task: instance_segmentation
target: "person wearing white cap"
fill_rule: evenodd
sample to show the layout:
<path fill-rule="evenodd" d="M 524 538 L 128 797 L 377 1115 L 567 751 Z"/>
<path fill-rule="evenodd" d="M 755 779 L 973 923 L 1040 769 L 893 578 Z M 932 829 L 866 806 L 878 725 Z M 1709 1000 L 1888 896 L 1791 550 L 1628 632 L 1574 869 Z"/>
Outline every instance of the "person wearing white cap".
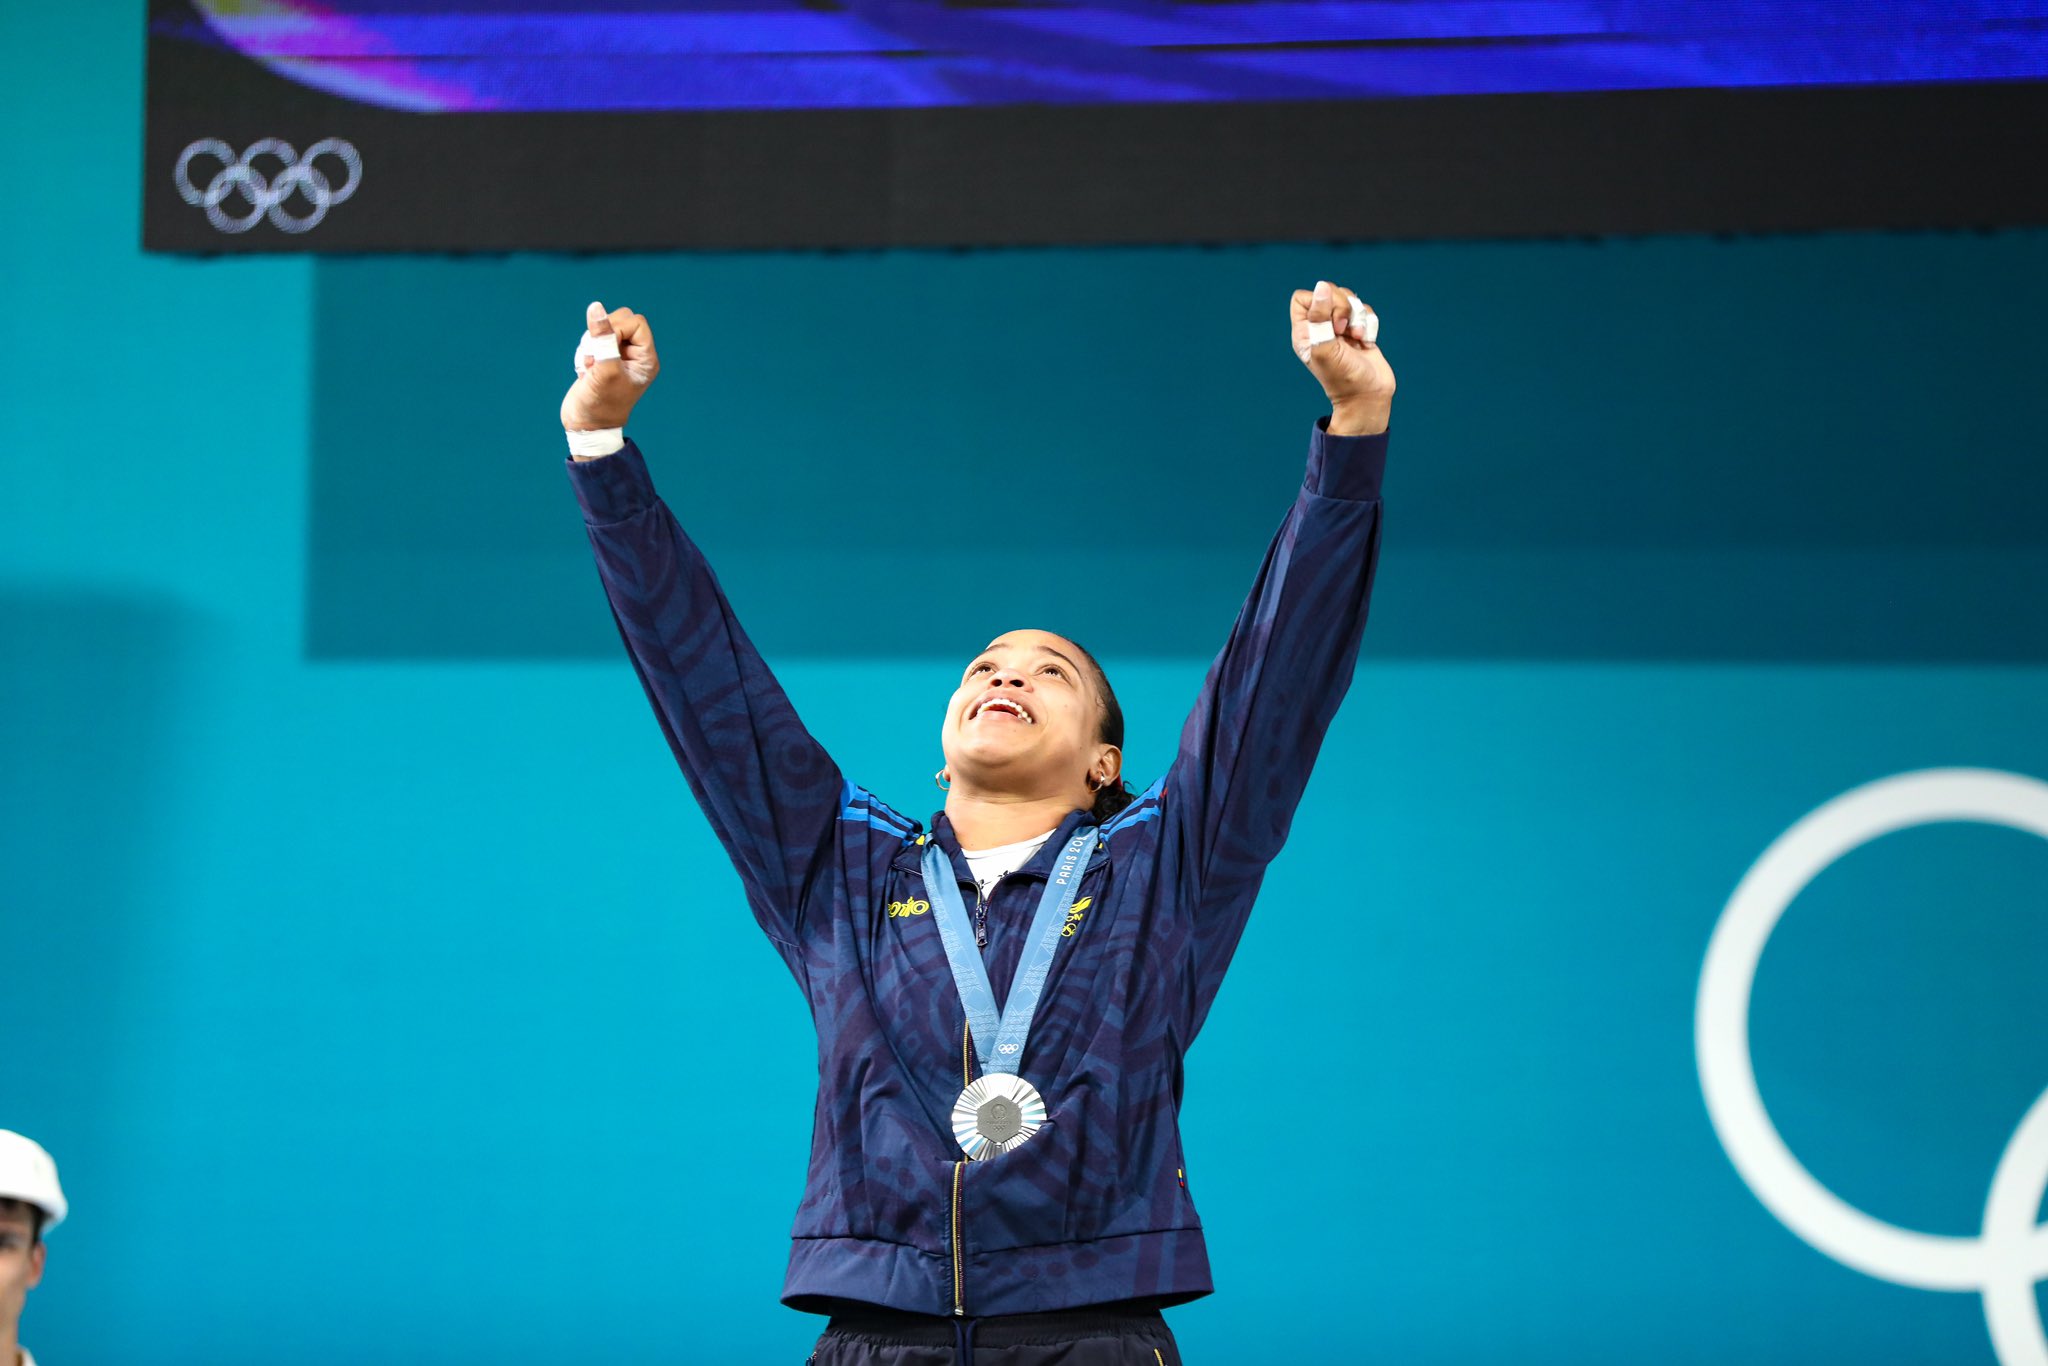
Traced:
<path fill-rule="evenodd" d="M 53 1159 L 39 1144 L 11 1130 L 0 1130 L 0 1366 L 35 1366 L 34 1360 L 19 1343 L 19 1326 L 27 1294 L 41 1281 L 46 1257 L 45 1235 L 65 1219 L 68 1209 Z"/>

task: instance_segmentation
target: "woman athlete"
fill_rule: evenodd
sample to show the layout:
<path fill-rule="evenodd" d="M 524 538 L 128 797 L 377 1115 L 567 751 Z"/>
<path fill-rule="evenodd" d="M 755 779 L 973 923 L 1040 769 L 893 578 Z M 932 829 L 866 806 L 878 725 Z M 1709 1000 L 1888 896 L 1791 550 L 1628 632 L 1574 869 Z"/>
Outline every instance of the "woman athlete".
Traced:
<path fill-rule="evenodd" d="M 672 751 L 742 880 L 752 911 L 804 991 L 817 1029 L 819 1080 L 810 1163 L 782 1297 L 793 1308 L 832 1315 L 812 1360 L 897 1366 L 1176 1366 L 1180 1357 L 1159 1310 L 1211 1292 L 1202 1227 L 1187 1189 L 1178 1120 L 1184 1054 L 1202 1025 L 1271 860 L 1280 850 L 1321 740 L 1354 672 L 1377 556 L 1388 414 L 1396 382 L 1350 292 L 1325 283 L 1291 296 L 1292 343 L 1333 406 L 1310 437 L 1305 481 L 1204 684 L 1165 776 L 1134 797 L 1121 781 L 1122 714 L 1099 665 L 1076 641 L 1042 629 L 1010 630 L 969 658 L 941 724 L 943 808 L 926 830 L 846 778 L 805 727 L 739 624 L 704 558 L 654 491 L 644 460 L 621 430 L 660 366 L 645 317 L 592 304 L 579 372 L 560 409 L 572 445 L 570 472 L 614 617 Z"/>

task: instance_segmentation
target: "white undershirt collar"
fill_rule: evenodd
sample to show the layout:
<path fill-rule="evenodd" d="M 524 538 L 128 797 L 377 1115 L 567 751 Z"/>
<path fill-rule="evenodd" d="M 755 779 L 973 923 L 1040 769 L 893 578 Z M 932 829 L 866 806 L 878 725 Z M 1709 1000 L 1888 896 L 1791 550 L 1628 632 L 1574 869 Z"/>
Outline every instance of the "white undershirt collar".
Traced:
<path fill-rule="evenodd" d="M 980 851 L 963 851 L 971 873 L 984 899 L 998 880 L 1025 865 L 1055 831 L 1048 831 L 1034 838 Z"/>

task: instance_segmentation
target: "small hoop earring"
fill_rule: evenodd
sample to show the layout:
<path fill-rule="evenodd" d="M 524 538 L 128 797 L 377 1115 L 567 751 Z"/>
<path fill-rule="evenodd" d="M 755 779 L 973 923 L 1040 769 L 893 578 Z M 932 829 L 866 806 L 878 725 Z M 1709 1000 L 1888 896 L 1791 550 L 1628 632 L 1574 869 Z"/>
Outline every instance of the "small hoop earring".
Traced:
<path fill-rule="evenodd" d="M 1091 773 L 1086 780 L 1088 788 L 1092 792 L 1098 792 L 1102 790 L 1104 782 Z"/>
<path fill-rule="evenodd" d="M 950 777 L 947 771 L 943 768 L 935 773 L 934 778 L 935 785 L 942 791 L 950 791 Z"/>

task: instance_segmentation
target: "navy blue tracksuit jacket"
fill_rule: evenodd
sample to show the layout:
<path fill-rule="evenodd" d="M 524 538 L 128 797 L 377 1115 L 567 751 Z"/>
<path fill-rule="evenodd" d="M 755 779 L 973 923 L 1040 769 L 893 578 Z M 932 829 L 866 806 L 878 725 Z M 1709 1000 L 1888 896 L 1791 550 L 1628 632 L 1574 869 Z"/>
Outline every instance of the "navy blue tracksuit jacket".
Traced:
<path fill-rule="evenodd" d="M 1194 706 L 1168 772 L 1104 827 L 1078 893 L 1076 934 L 1062 940 L 1020 1067 L 1048 1103 L 1048 1125 L 1018 1150 L 986 1162 L 965 1162 L 950 1130 L 953 1102 L 978 1065 L 920 873 L 921 845 L 933 839 L 950 855 L 969 904 L 977 893 L 943 813 L 925 830 L 846 778 L 807 730 L 739 624 L 706 561 L 656 494 L 637 448 L 569 466 L 609 601 L 633 663 L 684 774 L 738 870 L 754 914 L 803 989 L 815 1022 L 820 1080 L 806 1190 L 796 1215 L 783 1302 L 824 1312 L 854 1301 L 926 1314 L 992 1316 L 1134 1299 L 1176 1304 L 1212 1290 L 1202 1227 L 1186 1186 L 1178 1116 L 1185 1052 L 1199 1031 L 1244 927 L 1266 868 L 1283 843 L 1320 742 L 1354 672 L 1379 546 L 1386 437 L 1331 437 L 1317 424 L 1304 480 Z M 1077 812 L 989 898 L 987 964 L 1001 1005 L 1050 865 L 1087 813 Z"/>

